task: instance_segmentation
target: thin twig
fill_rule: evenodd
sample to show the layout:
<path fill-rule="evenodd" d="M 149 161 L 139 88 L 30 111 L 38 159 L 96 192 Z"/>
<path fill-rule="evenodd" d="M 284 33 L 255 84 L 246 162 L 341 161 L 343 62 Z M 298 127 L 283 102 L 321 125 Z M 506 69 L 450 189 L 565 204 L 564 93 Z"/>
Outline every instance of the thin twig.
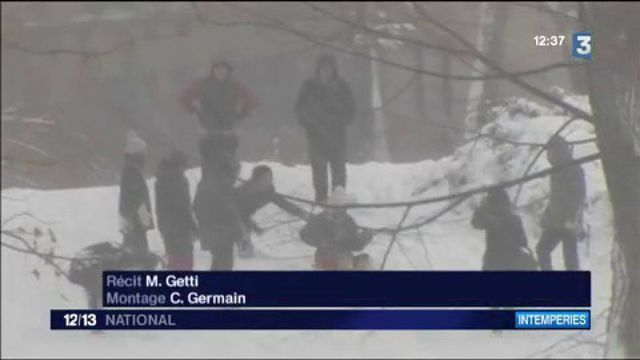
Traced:
<path fill-rule="evenodd" d="M 397 226 L 395 231 L 393 233 L 382 262 L 380 266 L 380 270 L 383 270 L 384 268 L 390 252 L 392 248 L 396 241 L 397 237 L 398 234 L 412 207 L 411 206 L 407 206 Z"/>
<path fill-rule="evenodd" d="M 399 202 L 377 203 L 355 203 L 338 205 L 324 204 L 318 203 L 314 201 L 290 195 L 280 194 L 282 196 L 293 201 L 309 204 L 315 204 L 320 207 L 329 208 L 387 208 L 423 205 L 453 200 L 487 192 L 493 189 L 500 188 L 507 188 L 536 179 L 547 176 L 552 173 L 564 170 L 564 168 L 594 161 L 600 158 L 600 154 L 596 153 L 590 155 L 575 159 L 567 163 L 562 166 L 552 167 L 522 177 L 493 184 L 479 187 L 457 193 L 429 198 L 417 200 Z"/>
<path fill-rule="evenodd" d="M 427 21 L 454 38 L 470 50 L 472 51 L 474 56 L 485 64 L 486 66 L 503 75 L 514 84 L 543 99 L 573 114 L 577 117 L 581 117 L 585 120 L 593 123 L 594 119 L 592 115 L 570 104 L 565 102 L 542 90 L 526 82 L 518 76 L 508 72 L 485 55 L 461 35 L 444 24 L 437 20 L 426 11 L 422 4 L 413 2 L 413 8 Z"/>

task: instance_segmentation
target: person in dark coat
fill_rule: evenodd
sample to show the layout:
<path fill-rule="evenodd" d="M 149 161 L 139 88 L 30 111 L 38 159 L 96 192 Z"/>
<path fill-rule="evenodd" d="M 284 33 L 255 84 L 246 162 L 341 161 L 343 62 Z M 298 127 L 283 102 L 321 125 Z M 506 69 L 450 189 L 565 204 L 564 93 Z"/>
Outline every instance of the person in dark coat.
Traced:
<path fill-rule="evenodd" d="M 520 217 L 512 212 L 512 206 L 507 193 L 503 188 L 491 190 L 487 195 L 480 206 L 474 211 L 471 223 L 474 228 L 485 230 L 486 238 L 486 248 L 483 260 L 483 271 L 502 270 L 536 270 L 537 264 L 528 246 L 527 239 Z"/>
<path fill-rule="evenodd" d="M 241 257 L 249 257 L 253 256 L 253 244 L 250 238 L 250 232 L 254 232 L 261 235 L 263 231 L 252 219 L 254 214 L 265 206 L 271 203 L 288 213 L 299 218 L 306 219 L 308 213 L 303 209 L 288 201 L 281 195 L 276 193 L 273 181 L 273 174 L 271 168 L 265 165 L 260 165 L 253 168 L 251 178 L 237 188 L 235 192 L 236 202 L 245 227 L 244 238 L 239 241 L 238 245 Z"/>
<path fill-rule="evenodd" d="M 321 203 L 327 200 L 328 192 L 328 167 L 331 167 L 331 178 L 332 190 L 339 186 L 345 188 L 346 182 L 347 126 L 353 122 L 356 112 L 355 100 L 351 87 L 339 74 L 335 57 L 329 53 L 318 57 L 317 62 L 315 76 L 305 81 L 302 86 L 295 105 L 295 111 L 298 121 L 306 131 L 308 143 L 308 149 L 316 200 Z"/>
<path fill-rule="evenodd" d="M 586 198 L 586 189 L 584 172 L 580 165 L 565 165 L 573 160 L 572 147 L 560 136 L 555 136 L 548 141 L 547 156 L 551 165 L 562 169 L 550 174 L 550 199 L 541 221 L 543 231 L 536 249 L 539 262 L 542 270 L 552 270 L 551 252 L 562 241 L 565 266 L 567 270 L 579 270 L 579 260 L 577 250 L 577 244 L 582 225 L 583 206 Z"/>
<path fill-rule="evenodd" d="M 300 237 L 303 242 L 316 248 L 314 268 L 321 270 L 342 270 L 365 269 L 369 268 L 371 264 L 363 264 L 370 262 L 367 254 L 354 255 L 354 253 L 362 251 L 372 238 L 371 232 L 359 229 L 355 221 L 344 208 L 328 208 L 322 212 L 311 216 L 300 232 Z M 344 205 L 346 201 L 343 188 L 337 187 L 329 200 L 330 205 Z"/>
<path fill-rule="evenodd" d="M 68 277 L 71 282 L 82 287 L 85 290 L 89 309 L 98 309 L 102 307 L 102 271 L 121 271 L 138 269 L 141 267 L 152 269 L 156 267 L 160 260 L 155 254 L 149 253 L 142 259 L 134 255 L 129 248 L 124 247 L 119 244 L 107 242 L 101 242 L 86 247 L 80 250 L 70 262 Z"/>
<path fill-rule="evenodd" d="M 131 249 L 133 253 L 140 258 L 144 258 L 149 251 L 147 237 L 147 231 L 154 228 L 154 223 L 150 203 L 149 192 L 145 178 L 143 174 L 146 146 L 145 142 L 134 132 L 129 132 L 125 152 L 124 165 L 121 177 L 119 200 L 120 230 L 123 235 L 123 245 Z"/>
<path fill-rule="evenodd" d="M 213 61 L 211 67 L 211 72 L 205 77 L 197 80 L 184 90 L 180 97 L 180 103 L 185 110 L 191 114 L 197 114 L 202 128 L 210 132 L 231 132 L 239 122 L 251 114 L 257 108 L 257 101 L 252 92 L 233 77 L 233 66 L 227 61 Z"/>
<path fill-rule="evenodd" d="M 158 166 L 157 179 L 155 185 L 155 202 L 158 228 L 162 236 L 168 261 L 167 268 L 171 270 L 193 270 L 193 241 L 197 233 L 197 227 L 191 211 L 191 199 L 188 180 L 184 173 L 187 165 L 187 159 L 185 154 L 179 151 L 174 151 L 169 158 L 163 159 Z"/>
<path fill-rule="evenodd" d="M 240 166 L 236 156 L 238 145 L 238 139 L 235 133 L 208 133 L 202 137 L 199 143 L 199 148 L 201 160 L 201 169 L 203 177 L 210 177 L 223 175 L 234 177 L 234 181 L 238 174 Z"/>
<path fill-rule="evenodd" d="M 201 248 L 210 252 L 212 257 L 210 270 L 232 270 L 234 265 L 234 244 L 243 237 L 243 223 L 236 204 L 234 184 L 239 170 L 239 164 L 233 155 L 225 152 L 216 155 L 205 152 L 202 167 L 202 177 L 197 187 L 193 205 L 200 232 Z"/>

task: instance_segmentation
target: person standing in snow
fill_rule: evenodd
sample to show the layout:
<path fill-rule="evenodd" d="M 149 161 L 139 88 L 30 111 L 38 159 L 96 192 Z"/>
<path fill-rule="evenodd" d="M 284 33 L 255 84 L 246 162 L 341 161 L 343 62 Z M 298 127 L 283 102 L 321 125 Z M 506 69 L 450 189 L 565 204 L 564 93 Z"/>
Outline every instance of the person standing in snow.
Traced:
<path fill-rule="evenodd" d="M 236 204 L 234 186 L 239 170 L 239 164 L 232 152 L 220 151 L 221 148 L 226 148 L 228 144 L 206 140 L 201 143 L 200 151 L 203 155 L 202 176 L 196 190 L 193 206 L 200 232 L 201 248 L 211 253 L 211 270 L 232 270 L 234 265 L 234 245 L 238 240 L 243 238 L 243 223 Z"/>
<path fill-rule="evenodd" d="M 362 253 L 354 256 L 354 252 L 360 252 L 372 240 L 372 233 L 358 228 L 357 224 L 344 208 L 328 208 L 322 212 L 312 216 L 300 232 L 300 237 L 303 242 L 316 248 L 314 268 L 320 270 L 371 270 L 371 264 L 368 254 Z M 346 204 L 346 196 L 343 188 L 337 187 L 334 191 L 327 204 L 337 206 Z"/>
<path fill-rule="evenodd" d="M 550 174 L 550 199 L 542 218 L 541 224 L 543 231 L 536 249 L 539 262 L 542 270 L 552 270 L 551 252 L 562 241 L 565 266 L 567 270 L 579 270 L 579 260 L 577 250 L 577 243 L 582 227 L 582 211 L 586 196 L 586 188 L 584 171 L 580 165 L 567 165 L 573 158 L 572 147 L 560 136 L 554 136 L 549 141 L 547 149 L 547 157 L 552 166 L 561 169 Z"/>
<path fill-rule="evenodd" d="M 316 202 L 326 202 L 328 194 L 328 167 L 331 167 L 331 179 L 332 189 L 346 186 L 347 126 L 353 122 L 356 112 L 355 99 L 350 85 L 339 75 L 336 59 L 332 54 L 323 54 L 317 60 L 315 75 L 304 82 L 299 92 L 295 107 L 295 113 L 299 122 L 306 131 L 308 143 L 308 152 L 311 165 Z"/>
<path fill-rule="evenodd" d="M 120 230 L 123 235 L 123 245 L 131 250 L 135 256 L 141 259 L 145 258 L 149 251 L 147 237 L 147 231 L 154 228 L 154 223 L 150 203 L 149 193 L 146 181 L 143 172 L 145 160 L 146 144 L 134 131 L 128 132 L 124 161 L 124 165 L 121 176 L 119 200 Z"/>
<path fill-rule="evenodd" d="M 193 270 L 193 241 L 197 233 L 197 227 L 191 211 L 191 199 L 188 180 L 184 173 L 187 165 L 187 159 L 185 153 L 175 150 L 170 157 L 162 160 L 158 167 L 157 179 L 155 185 L 155 203 L 158 228 L 163 239 L 168 261 L 167 268 L 171 270 Z"/>
<path fill-rule="evenodd" d="M 474 228 L 485 230 L 486 236 L 486 248 L 483 260 L 483 271 L 508 270 L 537 270 L 537 264 L 527 243 L 527 238 L 520 217 L 512 211 L 512 206 L 507 193 L 503 188 L 490 190 L 479 208 L 474 211 L 471 223 Z"/>
<path fill-rule="evenodd" d="M 273 174 L 271 168 L 265 165 L 260 165 L 253 168 L 252 174 L 251 178 L 241 185 L 236 188 L 235 195 L 236 201 L 245 229 L 244 236 L 238 243 L 239 253 L 241 257 L 253 257 L 253 244 L 250 237 L 251 231 L 261 235 L 264 231 L 254 222 L 252 218 L 254 214 L 265 206 L 271 203 L 288 213 L 299 218 L 306 219 L 308 215 L 306 211 L 288 201 L 281 195 L 276 193 L 273 181 Z"/>
<path fill-rule="evenodd" d="M 233 77 L 233 68 L 228 61 L 212 61 L 210 73 L 205 77 L 197 80 L 187 87 L 180 96 L 179 101 L 182 106 L 188 113 L 197 115 L 202 129 L 202 134 L 204 138 L 210 135 L 217 134 L 219 138 L 224 135 L 238 139 L 234 129 L 239 122 L 250 115 L 257 107 L 257 100 L 251 91 Z"/>

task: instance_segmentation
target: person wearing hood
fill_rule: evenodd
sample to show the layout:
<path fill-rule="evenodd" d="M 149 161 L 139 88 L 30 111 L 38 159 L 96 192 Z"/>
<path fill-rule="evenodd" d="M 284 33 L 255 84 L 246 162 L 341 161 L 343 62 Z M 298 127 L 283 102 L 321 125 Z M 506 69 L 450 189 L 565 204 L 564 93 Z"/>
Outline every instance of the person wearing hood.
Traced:
<path fill-rule="evenodd" d="M 256 109 L 258 104 L 255 96 L 249 89 L 234 78 L 232 65 L 226 61 L 212 61 L 210 73 L 205 77 L 197 80 L 185 89 L 180 96 L 179 101 L 182 107 L 190 114 L 198 116 L 202 128 L 207 132 L 220 132 L 233 133 L 237 123 L 247 117 Z"/>
<path fill-rule="evenodd" d="M 157 177 L 155 184 L 155 203 L 158 228 L 163 239 L 167 258 L 167 269 L 172 270 L 193 270 L 193 241 L 197 233 L 197 227 L 191 211 L 191 200 L 188 180 L 184 173 L 187 166 L 187 159 L 185 154 L 176 150 L 170 156 L 159 163 Z"/>
<path fill-rule="evenodd" d="M 572 148 L 563 137 L 556 135 L 549 140 L 547 150 L 547 157 L 552 166 L 561 169 L 550 174 L 550 197 L 548 205 L 542 217 L 541 224 L 543 231 L 536 248 L 538 259 L 542 270 L 552 270 L 551 253 L 560 242 L 563 246 L 563 254 L 566 270 L 579 270 L 579 259 L 577 249 L 577 243 L 582 234 L 583 226 L 583 208 L 586 198 L 585 174 L 580 165 L 566 165 L 573 160 Z"/>
<path fill-rule="evenodd" d="M 488 192 L 481 205 L 474 211 L 471 223 L 474 228 L 485 230 L 486 248 L 483 260 L 483 271 L 514 270 L 532 271 L 537 269 L 537 264 L 528 245 L 526 234 L 520 217 L 514 213 L 507 193 L 502 187 Z"/>
<path fill-rule="evenodd" d="M 353 254 L 357 252 L 361 252 L 372 239 L 372 233 L 367 230 L 359 229 L 354 219 L 350 216 L 345 208 L 335 207 L 329 207 L 320 213 L 311 216 L 306 224 L 300 231 L 300 238 L 305 243 L 316 248 L 313 268 L 320 270 L 371 270 L 371 263 L 368 253 Z M 343 188 L 337 187 L 328 200 L 329 205 L 338 206 L 345 205 L 347 201 L 346 195 Z"/>
<path fill-rule="evenodd" d="M 239 253 L 241 257 L 253 257 L 253 244 L 250 237 L 251 232 L 262 234 L 263 230 L 254 222 L 252 218 L 255 213 L 264 207 L 269 204 L 273 204 L 289 214 L 299 218 L 306 219 L 308 215 L 307 211 L 292 203 L 276 192 L 273 182 L 273 175 L 272 170 L 269 166 L 263 165 L 259 165 L 253 168 L 251 178 L 241 185 L 236 188 L 235 195 L 236 202 L 245 228 L 243 239 L 238 243 Z"/>
<path fill-rule="evenodd" d="M 339 74 L 336 59 L 332 54 L 325 54 L 318 57 L 314 76 L 304 82 L 299 92 L 295 107 L 295 113 L 300 124 L 305 130 L 307 135 L 309 159 L 311 164 L 313 184 L 315 189 L 315 197 L 317 202 L 326 202 L 329 191 L 328 182 L 328 167 L 331 167 L 331 179 L 332 189 L 346 186 L 347 127 L 353 122 L 356 112 L 355 100 L 351 87 Z"/>

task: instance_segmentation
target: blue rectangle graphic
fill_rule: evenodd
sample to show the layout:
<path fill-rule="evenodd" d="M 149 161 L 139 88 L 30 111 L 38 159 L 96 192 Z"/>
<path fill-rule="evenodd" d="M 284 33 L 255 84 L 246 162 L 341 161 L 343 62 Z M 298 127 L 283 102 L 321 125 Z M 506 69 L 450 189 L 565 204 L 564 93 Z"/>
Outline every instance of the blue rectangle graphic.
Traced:
<path fill-rule="evenodd" d="M 572 36 L 572 56 L 579 59 L 590 60 L 592 59 L 592 32 L 575 32 Z"/>
<path fill-rule="evenodd" d="M 515 327 L 519 329 L 591 329 L 590 316 L 590 311 L 517 311 L 515 314 Z"/>
<path fill-rule="evenodd" d="M 236 330 L 399 330 L 444 330 L 448 329 L 469 330 L 496 329 L 522 329 L 516 325 L 517 318 L 515 310 L 360 310 L 356 309 L 344 310 L 189 310 L 51 310 L 51 330 L 58 330 Z M 582 314 L 586 311 L 573 311 Z"/>
<path fill-rule="evenodd" d="M 475 271 L 370 271 L 363 272 L 299 271 L 173 272 L 169 271 L 145 272 L 110 272 L 103 273 L 103 306 L 108 307 L 278 307 L 488 307 L 492 306 L 511 307 L 587 307 L 591 305 L 590 273 L 585 271 L 548 272 L 500 271 L 483 272 Z"/>

